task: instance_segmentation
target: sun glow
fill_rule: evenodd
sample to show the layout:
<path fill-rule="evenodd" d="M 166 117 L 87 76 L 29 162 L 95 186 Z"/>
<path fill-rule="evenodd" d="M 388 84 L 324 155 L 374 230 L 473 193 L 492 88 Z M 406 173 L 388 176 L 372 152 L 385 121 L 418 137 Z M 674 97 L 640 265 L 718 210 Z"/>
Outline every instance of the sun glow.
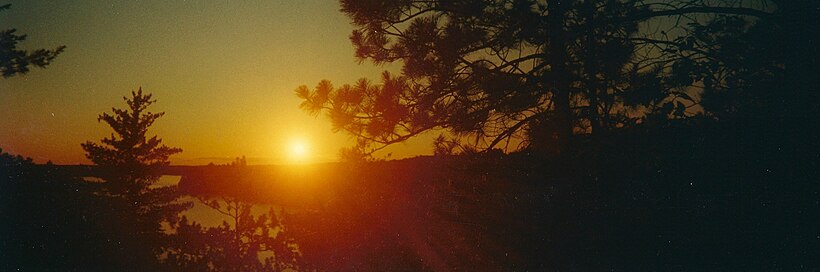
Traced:
<path fill-rule="evenodd" d="M 306 162 L 309 156 L 309 147 L 306 141 L 299 139 L 290 141 L 288 149 L 289 155 L 291 162 L 299 163 Z"/>

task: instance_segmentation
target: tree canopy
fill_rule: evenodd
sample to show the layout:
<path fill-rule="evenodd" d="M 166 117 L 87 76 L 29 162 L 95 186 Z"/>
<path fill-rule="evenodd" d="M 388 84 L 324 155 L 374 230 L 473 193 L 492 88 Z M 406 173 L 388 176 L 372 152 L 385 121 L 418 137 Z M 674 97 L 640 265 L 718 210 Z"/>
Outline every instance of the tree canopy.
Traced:
<path fill-rule="evenodd" d="M 159 118 L 163 116 L 164 112 L 153 113 L 146 110 L 157 100 L 152 99 L 152 94 L 143 94 L 142 89 L 131 93 L 131 98 L 123 97 L 129 107 L 125 109 L 112 108 L 113 114 L 107 113 L 100 114 L 97 121 L 103 121 L 111 127 L 116 134 L 112 133 L 110 137 L 102 138 L 101 144 L 89 142 L 82 144 L 87 153 L 88 158 L 97 165 L 106 166 L 163 166 L 169 163 L 168 159 L 172 154 L 181 153 L 181 149 L 167 146 L 163 144 L 161 139 L 156 136 L 148 137 L 148 128 Z"/>
<path fill-rule="evenodd" d="M 739 1 L 624 1 L 620 0 L 564 1 L 371 1 L 342 0 L 342 9 L 357 27 L 350 36 L 358 60 L 379 63 L 399 62 L 403 65 L 399 76 L 385 72 L 378 83 L 365 79 L 336 88 L 328 81 L 322 81 L 312 90 L 305 86 L 298 87 L 295 94 L 304 100 L 301 106 L 314 115 L 325 110 L 336 129 L 345 131 L 357 137 L 357 148 L 366 154 L 431 130 L 444 130 L 447 136 L 442 142 L 453 142 L 479 149 L 501 148 L 509 151 L 531 148 L 558 152 L 573 135 L 597 135 L 657 119 L 684 118 L 704 113 L 700 98 L 705 84 L 731 84 L 727 78 L 709 79 L 702 76 L 709 69 L 732 69 L 728 58 L 748 53 L 748 42 L 731 42 L 757 22 L 776 15 L 764 0 L 750 4 Z"/>
<path fill-rule="evenodd" d="M 82 144 L 88 158 L 95 164 L 105 171 L 102 177 L 104 181 L 101 185 L 100 194 L 110 198 L 110 207 L 100 207 L 119 215 L 120 221 L 111 225 L 120 226 L 114 230 L 110 230 L 120 246 L 117 249 L 130 254 L 121 254 L 125 259 L 121 260 L 123 265 L 136 262 L 155 268 L 159 267 L 158 255 L 162 253 L 162 247 L 166 240 L 161 226 L 163 222 L 173 223 L 177 221 L 180 212 L 191 207 L 191 203 L 178 201 L 180 194 L 175 186 L 154 187 L 160 178 L 158 167 L 169 165 L 168 157 L 174 154 L 181 153 L 181 149 L 164 145 L 158 136 L 147 137 L 148 130 L 158 118 L 163 116 L 164 112 L 155 113 L 147 110 L 155 101 L 150 94 L 143 94 L 141 88 L 124 99 L 128 107 L 124 109 L 112 108 L 112 113 L 102 113 L 97 120 L 107 123 L 114 131 L 110 137 L 103 138 L 99 143 L 89 141 Z"/>

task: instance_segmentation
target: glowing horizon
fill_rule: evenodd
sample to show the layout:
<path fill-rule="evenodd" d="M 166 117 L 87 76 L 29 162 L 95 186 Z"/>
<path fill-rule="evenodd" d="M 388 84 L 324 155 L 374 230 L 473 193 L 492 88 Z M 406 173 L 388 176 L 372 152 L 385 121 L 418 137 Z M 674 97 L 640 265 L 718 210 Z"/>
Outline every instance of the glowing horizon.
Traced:
<path fill-rule="evenodd" d="M 249 164 L 274 164 L 289 162 L 289 154 L 280 152 L 281 142 L 290 140 L 293 130 L 310 136 L 311 162 L 335 161 L 340 148 L 352 145 L 350 137 L 342 132 L 332 133 L 330 122 L 324 116 L 312 117 L 298 108 L 300 100 L 293 95 L 293 89 L 302 84 L 312 85 L 324 78 L 339 84 L 352 82 L 362 77 L 377 78 L 383 70 L 395 70 L 398 66 L 375 66 L 369 63 L 357 64 L 348 36 L 352 28 L 336 2 L 319 0 L 281 3 L 257 2 L 226 3 L 208 2 L 163 2 L 150 3 L 81 1 L 61 2 L 35 1 L 11 1 L 13 7 L 1 14 L 4 28 L 15 28 L 29 37 L 19 45 L 26 49 L 66 46 L 66 50 L 46 69 L 34 69 L 28 74 L 0 80 L 0 114 L 7 118 L 0 119 L 0 147 L 3 151 L 32 158 L 39 163 L 51 161 L 57 164 L 89 164 L 79 144 L 86 141 L 96 141 L 110 134 L 110 128 L 96 121 L 98 114 L 126 106 L 121 98 L 140 87 L 158 100 L 149 110 L 167 112 L 148 132 L 161 138 L 165 144 L 183 149 L 182 153 L 171 157 L 172 164 L 192 164 L 223 163 L 240 155 L 258 159 Z M 432 150 L 430 136 L 391 147 L 376 155 L 392 153 L 392 158 L 429 154 Z"/>

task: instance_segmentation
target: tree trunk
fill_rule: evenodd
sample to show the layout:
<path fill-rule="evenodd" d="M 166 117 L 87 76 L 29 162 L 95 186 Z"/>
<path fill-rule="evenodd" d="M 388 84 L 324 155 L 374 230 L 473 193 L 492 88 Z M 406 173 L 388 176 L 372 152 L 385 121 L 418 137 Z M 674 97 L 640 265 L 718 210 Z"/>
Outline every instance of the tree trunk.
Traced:
<path fill-rule="evenodd" d="M 597 77 L 598 71 L 598 56 L 597 52 L 598 48 L 598 43 L 596 43 L 593 23 L 594 15 L 591 11 L 587 16 L 587 23 L 588 27 L 586 35 L 587 35 L 586 44 L 586 53 L 584 61 L 588 96 L 589 105 L 588 114 L 588 118 L 590 122 L 591 130 L 590 134 L 600 134 L 601 130 L 598 109 L 598 94 L 601 86 Z"/>
<path fill-rule="evenodd" d="M 566 70 L 566 46 L 567 34 L 563 26 L 565 9 L 564 5 L 559 1 L 553 1 L 548 4 L 548 13 L 547 17 L 548 27 L 549 54 L 550 58 L 552 80 L 553 102 L 555 106 L 557 134 L 558 136 L 558 154 L 564 154 L 567 148 L 569 139 L 572 135 L 571 112 L 569 100 L 570 96 L 569 80 L 569 76 Z"/>

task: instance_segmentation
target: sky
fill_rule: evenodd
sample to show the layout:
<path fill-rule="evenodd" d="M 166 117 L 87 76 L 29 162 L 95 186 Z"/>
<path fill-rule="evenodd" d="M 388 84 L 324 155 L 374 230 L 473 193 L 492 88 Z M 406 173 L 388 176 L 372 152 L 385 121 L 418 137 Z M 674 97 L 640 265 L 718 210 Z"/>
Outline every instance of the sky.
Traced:
<path fill-rule="evenodd" d="M 374 80 L 384 70 L 398 71 L 399 65 L 376 66 L 368 62 L 358 63 L 348 37 L 353 28 L 335 0 L 265 1 L 62 1 L 29 0 L 12 2 L 12 8 L 0 13 L 0 29 L 15 28 L 29 38 L 19 46 L 25 49 L 52 48 L 65 44 L 66 50 L 46 69 L 35 68 L 27 74 L 0 80 L 0 147 L 4 152 L 31 157 L 37 162 L 51 161 L 58 164 L 89 164 L 80 145 L 87 140 L 97 142 L 112 132 L 108 126 L 97 121 L 98 114 L 126 106 L 122 98 L 140 87 L 158 100 L 149 110 L 167 112 L 149 131 L 163 139 L 167 145 L 183 148 L 184 152 L 170 158 L 173 164 L 190 164 L 225 163 L 238 156 L 247 156 L 249 164 L 271 164 L 288 163 L 288 154 L 293 142 L 302 142 L 307 146 L 310 162 L 337 161 L 339 148 L 352 145 L 352 139 L 342 132 L 334 133 L 326 116 L 313 117 L 298 108 L 300 101 L 293 92 L 300 85 L 314 86 L 322 79 L 331 80 L 336 87 L 365 76 Z M 387 149 L 376 156 L 400 158 L 432 153 L 431 134 Z"/>

